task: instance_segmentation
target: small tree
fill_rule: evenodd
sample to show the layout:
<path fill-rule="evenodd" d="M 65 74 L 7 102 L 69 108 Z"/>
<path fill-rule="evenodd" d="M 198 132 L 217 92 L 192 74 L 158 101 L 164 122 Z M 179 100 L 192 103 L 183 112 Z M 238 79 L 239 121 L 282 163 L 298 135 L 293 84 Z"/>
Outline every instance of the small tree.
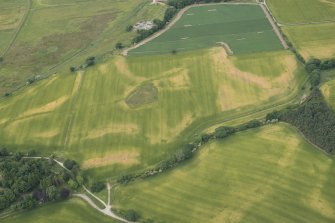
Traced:
<path fill-rule="evenodd" d="M 76 70 L 76 68 L 72 66 L 71 65 L 70 70 L 71 72 L 75 72 Z"/>
<path fill-rule="evenodd" d="M 119 42 L 117 43 L 116 43 L 115 47 L 116 49 L 120 49 L 124 48 L 123 44 Z"/>
<path fill-rule="evenodd" d="M 105 183 L 100 181 L 98 182 L 94 182 L 91 187 L 91 191 L 94 192 L 98 192 L 102 191 L 105 187 Z"/>
<path fill-rule="evenodd" d="M 133 28 L 133 26 L 132 25 L 128 25 L 126 28 L 127 33 L 128 32 L 131 32 Z"/>

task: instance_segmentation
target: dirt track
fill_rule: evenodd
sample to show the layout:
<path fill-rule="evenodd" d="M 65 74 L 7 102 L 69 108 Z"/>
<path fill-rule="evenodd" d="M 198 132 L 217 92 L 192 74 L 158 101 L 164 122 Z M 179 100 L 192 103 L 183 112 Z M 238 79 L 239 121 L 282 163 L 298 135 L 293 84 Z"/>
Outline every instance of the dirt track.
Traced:
<path fill-rule="evenodd" d="M 261 3 L 259 4 L 271 24 L 273 28 L 275 33 L 279 39 L 281 43 L 284 48 L 284 49 L 288 49 L 289 48 L 287 43 L 286 42 L 277 25 L 269 11 L 269 10 L 265 4 Z"/>

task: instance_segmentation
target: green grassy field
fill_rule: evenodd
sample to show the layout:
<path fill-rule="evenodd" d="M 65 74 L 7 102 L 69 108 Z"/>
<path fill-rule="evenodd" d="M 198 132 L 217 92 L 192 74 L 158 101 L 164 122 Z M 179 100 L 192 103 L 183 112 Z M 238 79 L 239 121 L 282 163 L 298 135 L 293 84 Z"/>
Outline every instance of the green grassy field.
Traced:
<path fill-rule="evenodd" d="M 47 205 L 43 207 L 35 209 L 31 211 L 24 212 L 1 220 L 1 222 L 6 223 L 19 223 L 23 222 L 30 223 L 46 223 L 44 222 L 53 223 L 60 223 L 58 222 L 67 223 L 115 223 L 119 221 L 115 221 L 109 217 L 103 215 L 99 212 L 95 210 L 83 201 L 76 198 L 74 198 L 67 201 Z"/>
<path fill-rule="evenodd" d="M 0 57 L 9 44 L 11 39 L 12 39 L 16 30 L 17 30 L 24 15 L 27 10 L 28 6 L 27 1 L 23 0 L 4 0 L 0 2 Z"/>
<path fill-rule="evenodd" d="M 328 103 L 333 109 L 335 112 L 335 80 L 331 80 L 333 81 L 329 81 L 322 85 L 321 89 L 325 98 Z"/>
<path fill-rule="evenodd" d="M 117 177 L 120 171 L 130 171 L 151 165 L 178 149 L 180 145 L 205 128 L 232 118 L 243 112 L 252 113 L 267 106 L 272 109 L 272 105 L 282 103 L 298 93 L 300 82 L 304 75 L 291 52 L 283 51 L 228 57 L 222 47 L 214 49 L 182 53 L 175 55 L 168 55 L 124 58 L 119 55 L 87 70 L 73 74 L 66 73 L 57 75 L 19 92 L 6 100 L 0 102 L 0 140 L 3 145 L 22 151 L 34 149 L 43 154 L 48 155 L 54 153 L 59 156 L 76 159 L 97 178 Z M 150 103 L 138 104 L 135 108 L 127 106 L 126 99 L 132 95 L 138 87 L 151 83 L 157 90 L 157 94 Z"/>
<path fill-rule="evenodd" d="M 212 47 L 221 44 L 218 42 L 226 42 L 235 54 L 250 53 L 264 51 L 279 50 L 283 48 L 275 34 L 272 27 L 262 10 L 258 5 L 214 5 L 208 6 L 193 7 L 187 10 L 177 22 L 168 30 L 163 34 L 148 43 L 137 48 L 129 52 L 130 55 L 154 54 L 171 52 L 174 50 L 180 51 Z"/>
<path fill-rule="evenodd" d="M 334 160 L 319 151 L 302 139 L 295 129 L 283 124 L 271 125 L 260 129 L 244 132 L 228 138 L 220 142 L 215 142 L 204 147 L 194 159 L 171 171 L 153 178 L 116 188 L 115 193 L 115 201 L 120 207 L 132 208 L 138 211 L 145 218 L 150 218 L 157 222 L 245 222 L 335 222 L 335 193 L 333 189 L 335 185 L 333 174 L 335 170 Z"/>
<path fill-rule="evenodd" d="M 297 26 L 289 26 L 283 27 L 283 31 L 286 33 L 290 40 L 306 60 L 312 57 L 321 58 L 319 59 L 330 58 L 335 57 L 335 41 L 334 37 L 335 33 L 335 23 L 323 23 L 325 24 L 320 24 Z"/>
<path fill-rule="evenodd" d="M 21 18 L 26 9 L 29 13 L 23 25 L 19 30 L 18 34 L 8 52 L 4 57 L 4 61 L 0 67 L 0 91 L 1 95 L 5 92 L 13 89 L 19 85 L 24 84 L 27 79 L 41 74 L 52 74 L 60 70 L 68 70 L 70 66 L 75 66 L 81 64 L 87 57 L 101 55 L 113 50 L 117 42 L 122 42 L 127 45 L 135 34 L 131 32 L 126 32 L 126 26 L 135 23 L 140 20 L 147 19 L 162 18 L 166 7 L 161 5 L 155 6 L 144 0 L 137 1 L 133 0 L 117 1 L 119 0 L 70 0 L 66 1 L 50 0 L 32 0 L 32 5 L 30 11 L 27 7 L 27 0 L 21 0 L 9 1 L 7 0 L 0 3 L 0 52 L 8 45 L 14 37 L 13 32 L 17 29 L 19 18 Z M 7 27 L 12 27 L 12 29 L 4 29 Z"/>
<path fill-rule="evenodd" d="M 335 20 L 335 0 L 268 0 L 266 1 L 277 20 L 281 23 L 303 23 L 316 22 L 328 20 Z"/>

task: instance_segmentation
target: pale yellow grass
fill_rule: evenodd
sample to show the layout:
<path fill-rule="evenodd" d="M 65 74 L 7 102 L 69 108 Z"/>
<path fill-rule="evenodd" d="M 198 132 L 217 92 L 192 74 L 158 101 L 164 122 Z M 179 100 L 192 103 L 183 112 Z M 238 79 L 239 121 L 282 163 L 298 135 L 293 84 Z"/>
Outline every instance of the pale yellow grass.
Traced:
<path fill-rule="evenodd" d="M 190 86 L 190 78 L 188 74 L 188 70 L 186 69 L 178 69 L 176 68 L 172 71 L 170 71 L 163 75 L 164 78 L 160 78 L 159 80 L 154 81 L 154 83 L 155 85 L 163 90 L 167 89 L 168 90 L 184 90 L 189 88 Z"/>
<path fill-rule="evenodd" d="M 300 51 L 301 55 L 306 59 L 314 57 L 323 59 L 324 58 L 330 58 L 335 56 L 335 44 L 328 43 L 330 44 L 324 44 L 323 46 L 317 45 L 319 46 L 302 46 L 299 51 Z"/>
<path fill-rule="evenodd" d="M 176 126 L 171 128 L 168 124 L 167 124 L 165 119 L 162 119 L 160 123 L 160 131 L 152 132 L 150 132 L 147 136 L 150 140 L 151 145 L 152 144 L 156 144 L 164 142 L 172 142 L 176 137 L 180 135 L 180 134 L 187 126 L 191 124 L 194 119 L 193 115 L 191 114 L 185 114 L 182 119 L 183 120 L 180 120 Z"/>
<path fill-rule="evenodd" d="M 115 164 L 131 165 L 139 163 L 138 159 L 139 153 L 135 150 L 132 151 L 124 151 L 109 153 L 107 154 L 103 157 L 97 157 L 86 160 L 83 162 L 82 167 L 84 169 L 100 167 L 107 166 Z"/>
<path fill-rule="evenodd" d="M 138 125 L 130 123 L 126 123 L 120 124 L 111 123 L 107 125 L 96 129 L 90 130 L 87 135 L 86 139 L 93 139 L 102 137 L 106 135 L 113 134 L 121 133 L 128 134 L 137 134 L 139 131 Z"/>
<path fill-rule="evenodd" d="M 31 109 L 23 113 L 18 117 L 21 118 L 38 114 L 42 113 L 51 112 L 53 111 L 62 105 L 67 101 L 69 97 L 67 96 L 62 96 L 56 100 L 44 105 L 37 108 Z"/>
<path fill-rule="evenodd" d="M 60 135 L 60 131 L 56 129 L 53 130 L 47 131 L 46 131 L 33 134 L 33 137 L 40 138 L 52 138 L 58 135 L 59 133 Z"/>
<path fill-rule="evenodd" d="M 130 71 L 125 58 L 123 57 L 117 57 L 114 62 L 115 66 L 120 74 L 124 75 L 124 76 L 133 81 L 140 82 L 142 82 L 146 80 L 144 77 L 140 77 L 135 75 L 135 74 Z"/>

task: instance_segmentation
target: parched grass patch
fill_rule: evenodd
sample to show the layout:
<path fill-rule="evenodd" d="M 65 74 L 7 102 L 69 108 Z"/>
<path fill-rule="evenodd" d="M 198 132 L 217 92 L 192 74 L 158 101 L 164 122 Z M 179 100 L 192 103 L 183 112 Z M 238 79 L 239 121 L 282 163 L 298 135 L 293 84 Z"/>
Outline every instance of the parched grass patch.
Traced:
<path fill-rule="evenodd" d="M 321 222 L 330 223 L 335 221 L 335 191 L 331 188 L 335 187 L 335 181 L 331 174 L 335 171 L 335 164 L 333 159 L 319 151 L 303 139 L 295 129 L 285 124 L 277 124 L 263 127 L 259 129 L 243 132 L 220 141 L 214 142 L 204 147 L 194 159 L 177 168 L 152 178 L 118 187 L 115 194 L 115 204 L 121 208 L 133 209 L 139 212 L 143 218 L 150 218 L 157 222 L 199 223 L 206 222 L 214 223 L 221 222 L 286 222 L 290 223 L 299 222 Z"/>
<path fill-rule="evenodd" d="M 333 109 L 335 112 L 335 80 L 331 80 L 333 81 L 326 82 L 321 88 L 321 90 L 327 102 Z"/>
<path fill-rule="evenodd" d="M 130 94 L 126 99 L 125 101 L 129 107 L 133 108 L 137 108 L 142 106 L 156 102 L 158 99 L 158 89 L 151 83 L 147 83 L 138 87 L 132 92 Z"/>

